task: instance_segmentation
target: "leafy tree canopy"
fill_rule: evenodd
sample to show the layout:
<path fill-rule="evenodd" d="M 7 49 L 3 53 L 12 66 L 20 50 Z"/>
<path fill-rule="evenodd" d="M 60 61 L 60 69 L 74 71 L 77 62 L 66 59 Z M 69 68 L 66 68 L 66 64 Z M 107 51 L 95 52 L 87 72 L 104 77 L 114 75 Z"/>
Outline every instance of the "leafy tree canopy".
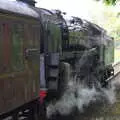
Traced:
<path fill-rule="evenodd" d="M 98 1 L 102 1 L 107 5 L 115 5 L 118 0 L 95 0 Z"/>
<path fill-rule="evenodd" d="M 115 4 L 117 0 L 102 0 L 108 5 L 115 5 Z"/>

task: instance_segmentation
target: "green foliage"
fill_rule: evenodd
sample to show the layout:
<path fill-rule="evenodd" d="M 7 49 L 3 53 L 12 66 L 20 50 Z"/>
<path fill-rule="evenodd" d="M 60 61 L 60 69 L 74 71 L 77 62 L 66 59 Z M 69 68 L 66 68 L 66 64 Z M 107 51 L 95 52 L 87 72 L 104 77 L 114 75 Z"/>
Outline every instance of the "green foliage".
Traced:
<path fill-rule="evenodd" d="M 104 4 L 100 4 L 96 3 L 96 7 L 93 9 L 97 9 L 92 16 L 92 18 L 93 22 L 99 25 L 105 29 L 106 29 L 110 36 L 114 37 L 115 40 L 120 40 L 120 17 L 119 12 L 120 14 L 119 6 L 120 8 L 119 4 L 117 4 L 114 6 L 108 6 L 107 4 L 107 6 Z"/>
<path fill-rule="evenodd" d="M 108 5 L 115 5 L 115 4 L 117 0 L 104 0 L 104 2 Z"/>
<path fill-rule="evenodd" d="M 110 2 L 107 3 L 106 1 L 106 4 L 104 4 L 101 2 L 95 2 L 97 3 L 93 6 L 95 6 L 92 10 L 92 21 L 97 24 L 104 28 L 110 36 L 114 38 L 115 42 L 114 40 L 115 52 L 114 51 L 115 62 L 116 62 L 120 61 L 120 8 L 119 10 L 120 6 L 120 0 L 116 0 L 113 5 L 113 2 L 110 3 Z M 108 56 L 107 58 L 109 58 Z"/>

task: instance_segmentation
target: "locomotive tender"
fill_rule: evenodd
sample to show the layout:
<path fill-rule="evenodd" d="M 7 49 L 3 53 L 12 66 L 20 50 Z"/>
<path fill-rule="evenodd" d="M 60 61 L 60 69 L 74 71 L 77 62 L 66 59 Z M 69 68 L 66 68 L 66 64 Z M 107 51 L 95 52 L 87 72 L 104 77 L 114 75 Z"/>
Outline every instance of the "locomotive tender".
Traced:
<path fill-rule="evenodd" d="M 41 30 L 40 23 L 39 15 L 34 9 L 33 11 L 32 6 L 19 1 L 12 2 L 7 0 L 0 0 L 0 120 L 2 120 L 7 117 L 11 117 L 12 120 L 17 120 L 21 117 L 24 116 L 29 117 L 28 120 L 32 119 L 32 120 L 37 118 L 40 119 L 40 117 L 39 117 L 44 109 L 42 103 L 41 105 L 39 100 L 40 84 L 40 74 L 39 76 L 40 70 L 40 28 Z M 30 111 L 25 111 L 28 110 Z"/>
<path fill-rule="evenodd" d="M 114 74 L 112 63 L 114 59 L 114 43 L 112 38 L 107 35 L 105 30 L 96 25 L 84 20 L 74 17 L 69 21 L 64 19 L 60 11 L 51 11 L 41 8 L 35 7 L 35 0 L 18 0 L 13 2 L 6 0 L 1 0 L 0 3 L 0 120 L 1 120 L 9 116 L 11 116 L 13 120 L 18 120 L 18 118 L 22 116 L 27 116 L 31 119 L 43 119 L 45 112 L 44 103 L 41 99 L 45 97 L 46 91 L 47 91 L 50 98 L 58 96 L 54 92 L 59 94 L 66 87 L 71 76 L 76 76 L 76 80 L 83 81 L 85 85 L 92 86 L 95 84 L 99 83 L 104 87 L 107 79 Z"/>

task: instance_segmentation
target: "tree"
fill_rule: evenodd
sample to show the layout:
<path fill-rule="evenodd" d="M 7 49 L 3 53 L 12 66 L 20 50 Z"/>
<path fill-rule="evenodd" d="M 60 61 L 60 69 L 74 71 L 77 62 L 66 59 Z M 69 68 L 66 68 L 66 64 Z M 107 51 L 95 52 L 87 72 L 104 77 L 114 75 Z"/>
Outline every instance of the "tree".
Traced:
<path fill-rule="evenodd" d="M 103 0 L 105 4 L 110 5 L 116 5 L 114 4 L 118 1 L 116 0 Z"/>
<path fill-rule="evenodd" d="M 115 5 L 118 0 L 95 0 L 98 1 L 102 1 L 107 5 Z"/>

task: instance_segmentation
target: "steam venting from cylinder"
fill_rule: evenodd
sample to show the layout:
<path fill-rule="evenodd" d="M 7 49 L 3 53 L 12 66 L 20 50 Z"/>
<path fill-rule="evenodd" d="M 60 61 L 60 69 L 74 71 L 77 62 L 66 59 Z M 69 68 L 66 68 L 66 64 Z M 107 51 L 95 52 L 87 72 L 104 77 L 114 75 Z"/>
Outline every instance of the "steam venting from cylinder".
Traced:
<path fill-rule="evenodd" d="M 28 4 L 32 6 L 35 6 L 36 2 L 35 0 L 18 0 L 16 1 L 20 1 Z"/>

